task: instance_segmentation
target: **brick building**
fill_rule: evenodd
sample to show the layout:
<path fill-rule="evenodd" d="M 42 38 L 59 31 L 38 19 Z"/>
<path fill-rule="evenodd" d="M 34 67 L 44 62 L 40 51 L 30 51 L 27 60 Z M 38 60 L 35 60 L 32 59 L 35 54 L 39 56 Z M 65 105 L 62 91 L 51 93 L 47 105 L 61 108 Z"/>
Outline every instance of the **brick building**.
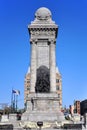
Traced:
<path fill-rule="evenodd" d="M 76 100 L 74 103 L 74 113 L 76 113 L 80 114 L 80 101 Z"/>

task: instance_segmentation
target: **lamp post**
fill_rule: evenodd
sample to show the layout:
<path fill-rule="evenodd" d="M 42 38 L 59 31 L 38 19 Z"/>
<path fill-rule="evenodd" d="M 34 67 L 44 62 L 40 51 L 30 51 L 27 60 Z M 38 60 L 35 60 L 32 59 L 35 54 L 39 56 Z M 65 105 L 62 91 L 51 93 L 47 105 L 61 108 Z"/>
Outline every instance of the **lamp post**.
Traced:
<path fill-rule="evenodd" d="M 43 122 L 42 121 L 38 121 L 37 124 L 39 126 L 39 130 L 41 130 L 42 125 L 43 127 Z"/>

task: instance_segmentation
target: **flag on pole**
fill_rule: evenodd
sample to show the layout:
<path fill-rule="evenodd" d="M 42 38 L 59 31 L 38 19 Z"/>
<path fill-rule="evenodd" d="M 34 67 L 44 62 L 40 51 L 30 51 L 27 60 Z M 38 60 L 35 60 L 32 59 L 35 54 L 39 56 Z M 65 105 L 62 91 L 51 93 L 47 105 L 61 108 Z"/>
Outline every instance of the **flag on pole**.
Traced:
<path fill-rule="evenodd" d="M 20 91 L 18 90 L 12 90 L 12 93 L 15 93 L 16 95 L 20 95 Z"/>

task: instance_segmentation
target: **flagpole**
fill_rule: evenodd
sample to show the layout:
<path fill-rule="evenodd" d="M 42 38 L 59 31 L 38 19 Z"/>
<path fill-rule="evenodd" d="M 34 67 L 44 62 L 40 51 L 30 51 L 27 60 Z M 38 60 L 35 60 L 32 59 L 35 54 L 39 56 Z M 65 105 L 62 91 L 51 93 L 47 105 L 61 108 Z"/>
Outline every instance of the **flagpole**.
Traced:
<path fill-rule="evenodd" d="M 14 103 L 13 108 L 15 113 L 15 92 L 14 94 Z"/>
<path fill-rule="evenodd" d="M 12 87 L 11 96 L 11 111 L 13 114 L 13 89 Z"/>
<path fill-rule="evenodd" d="M 13 110 L 13 112 L 17 112 L 17 109 L 18 105 L 17 107 L 18 103 L 18 95 L 21 93 L 19 92 L 21 91 L 17 90 L 12 89 L 12 99 L 11 100 L 13 108 L 12 106 Z"/>
<path fill-rule="evenodd" d="M 17 113 L 17 109 L 18 101 L 18 95 L 16 95 L 16 111 Z"/>

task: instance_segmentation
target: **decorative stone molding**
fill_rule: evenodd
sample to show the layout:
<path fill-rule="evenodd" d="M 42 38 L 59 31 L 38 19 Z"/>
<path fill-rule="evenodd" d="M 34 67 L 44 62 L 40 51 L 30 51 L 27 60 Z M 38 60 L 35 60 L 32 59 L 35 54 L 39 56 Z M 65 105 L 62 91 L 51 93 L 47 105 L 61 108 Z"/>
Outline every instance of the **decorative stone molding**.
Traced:
<path fill-rule="evenodd" d="M 49 44 L 56 44 L 56 39 L 50 39 L 48 40 Z"/>
<path fill-rule="evenodd" d="M 38 129 L 37 128 L 39 129 L 39 125 L 38 127 L 37 122 L 29 122 L 31 121 L 27 122 L 28 121 L 24 122 L 19 122 L 19 124 L 22 128 L 26 129 L 30 128 L 31 130 L 31 128 L 36 129 L 34 128 Z M 61 124 L 59 122 L 55 121 L 54 123 L 50 122 L 45 122 L 47 121 L 43 122 L 43 126 L 41 127 L 42 129 L 45 128 L 54 128 L 52 127 L 60 128 Z"/>
<path fill-rule="evenodd" d="M 30 43 L 32 44 L 36 44 L 37 43 L 37 39 L 30 39 Z"/>
<path fill-rule="evenodd" d="M 49 37 L 54 36 L 56 37 L 56 30 L 51 28 L 37 28 L 39 29 L 34 28 L 36 29 L 31 29 L 30 31 L 31 37 L 38 36 L 42 36 L 40 35 L 47 36 L 51 36 Z"/>
<path fill-rule="evenodd" d="M 55 31 L 45 31 L 40 30 L 36 31 L 31 31 L 31 35 L 33 36 L 34 35 L 38 36 L 41 35 L 45 35 L 50 36 L 55 35 Z"/>

